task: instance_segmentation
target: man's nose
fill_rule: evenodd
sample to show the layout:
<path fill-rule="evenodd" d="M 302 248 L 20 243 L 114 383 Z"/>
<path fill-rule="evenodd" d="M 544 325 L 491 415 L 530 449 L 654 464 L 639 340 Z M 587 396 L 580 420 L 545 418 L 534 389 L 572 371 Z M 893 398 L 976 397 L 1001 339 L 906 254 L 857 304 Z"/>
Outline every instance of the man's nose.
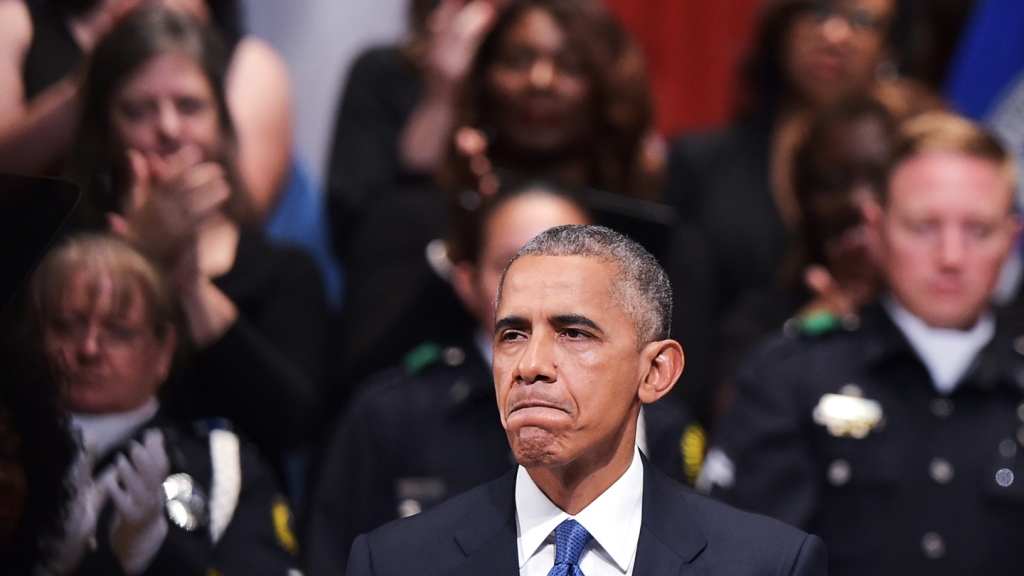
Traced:
<path fill-rule="evenodd" d="M 516 378 L 528 384 L 555 381 L 554 341 L 552 337 L 542 333 L 532 335 L 523 351 L 516 368 Z"/>
<path fill-rule="evenodd" d="M 939 256 L 941 265 L 945 268 L 959 268 L 963 263 L 966 256 L 965 241 L 965 235 L 955 228 L 951 228 L 943 231 L 940 237 Z"/>
<path fill-rule="evenodd" d="M 556 71 L 554 62 L 548 58 L 539 58 L 534 63 L 530 69 L 530 83 L 533 88 L 538 89 L 548 89 L 553 85 Z"/>

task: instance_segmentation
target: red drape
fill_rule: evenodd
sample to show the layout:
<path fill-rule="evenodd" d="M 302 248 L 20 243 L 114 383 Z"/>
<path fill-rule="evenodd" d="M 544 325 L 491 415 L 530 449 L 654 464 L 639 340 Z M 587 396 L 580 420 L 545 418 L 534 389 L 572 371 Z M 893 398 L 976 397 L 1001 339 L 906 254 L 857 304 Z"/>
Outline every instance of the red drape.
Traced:
<path fill-rule="evenodd" d="M 685 131 L 719 125 L 731 119 L 734 107 L 738 63 L 748 48 L 761 0 L 605 0 L 610 9 L 641 44 L 647 58 L 653 86 L 656 109 L 656 124 L 660 133 L 669 136 Z"/>

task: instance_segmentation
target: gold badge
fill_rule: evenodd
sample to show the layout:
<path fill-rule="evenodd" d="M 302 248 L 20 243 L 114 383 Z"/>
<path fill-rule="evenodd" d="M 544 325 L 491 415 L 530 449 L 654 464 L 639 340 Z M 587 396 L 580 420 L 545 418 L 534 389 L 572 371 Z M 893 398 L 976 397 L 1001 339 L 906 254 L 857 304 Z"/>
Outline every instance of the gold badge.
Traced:
<path fill-rule="evenodd" d="M 838 437 L 864 438 L 873 429 L 877 428 L 881 424 L 883 414 L 881 405 L 876 401 L 854 396 L 835 394 L 827 394 L 822 397 L 812 413 L 814 421 L 818 424 L 826 427 L 831 435 Z"/>

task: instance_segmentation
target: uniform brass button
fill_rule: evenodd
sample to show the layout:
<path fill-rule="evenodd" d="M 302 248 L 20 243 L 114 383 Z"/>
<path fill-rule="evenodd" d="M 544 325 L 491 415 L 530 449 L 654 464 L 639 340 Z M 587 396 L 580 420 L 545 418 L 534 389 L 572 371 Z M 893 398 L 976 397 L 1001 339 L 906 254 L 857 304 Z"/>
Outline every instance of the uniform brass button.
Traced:
<path fill-rule="evenodd" d="M 1013 344 L 1014 350 L 1020 355 L 1024 356 L 1024 336 L 1019 336 L 1013 340 Z"/>
<path fill-rule="evenodd" d="M 929 465 L 929 474 L 934 481 L 939 484 L 947 484 L 954 478 L 954 468 L 948 461 L 942 458 L 934 458 Z"/>
<path fill-rule="evenodd" d="M 945 555 L 946 549 L 943 539 L 938 533 L 930 532 L 924 535 L 922 539 L 922 548 L 926 557 L 933 559 L 937 559 L 941 558 Z"/>
<path fill-rule="evenodd" d="M 1017 450 L 1016 443 L 1011 439 L 1006 439 L 999 443 L 999 451 L 1001 455 L 1005 458 L 1011 458 L 1015 455 Z"/>
<path fill-rule="evenodd" d="M 463 379 L 460 378 L 453 384 L 449 390 L 449 396 L 453 403 L 457 404 L 462 402 L 470 395 L 471 389 L 471 385 Z"/>
<path fill-rule="evenodd" d="M 995 476 L 996 483 L 1000 486 L 1005 488 L 1010 486 L 1014 480 L 1014 475 L 1012 471 L 1006 468 L 998 470 Z"/>
<path fill-rule="evenodd" d="M 860 327 L 861 323 L 859 316 L 854 314 L 850 314 L 842 317 L 841 324 L 844 329 L 848 331 L 855 331 Z"/>
<path fill-rule="evenodd" d="M 941 418 L 949 417 L 953 413 L 954 405 L 952 401 L 946 398 L 936 398 L 931 401 L 930 405 L 930 409 L 934 416 Z"/>
<path fill-rule="evenodd" d="M 863 396 L 863 392 L 860 386 L 851 383 L 845 385 L 840 388 L 840 394 L 842 395 L 860 398 L 864 397 Z"/>
<path fill-rule="evenodd" d="M 829 467 L 827 474 L 829 482 L 834 486 L 843 486 L 849 481 L 851 474 L 851 468 L 848 462 L 841 459 L 836 459 Z"/>
<path fill-rule="evenodd" d="M 447 347 L 443 352 L 443 361 L 448 366 L 455 367 L 461 365 L 465 359 L 465 353 L 460 347 Z"/>

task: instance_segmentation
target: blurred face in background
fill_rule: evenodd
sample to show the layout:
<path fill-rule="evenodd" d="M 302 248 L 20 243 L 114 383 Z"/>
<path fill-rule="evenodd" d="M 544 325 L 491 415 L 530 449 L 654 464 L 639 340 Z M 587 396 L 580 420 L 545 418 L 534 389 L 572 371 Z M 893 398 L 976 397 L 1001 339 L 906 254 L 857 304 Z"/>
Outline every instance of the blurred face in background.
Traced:
<path fill-rule="evenodd" d="M 790 25 L 788 35 L 783 48 L 783 69 L 791 96 L 812 107 L 823 107 L 853 92 L 866 89 L 872 83 L 877 66 L 887 57 L 887 31 L 893 16 L 893 0 L 798 0 L 799 10 Z"/>
<path fill-rule="evenodd" d="M 21 440 L 12 415 L 6 405 L 0 399 L 0 551 L 9 542 L 14 535 L 19 524 L 28 498 L 28 484 L 26 472 L 21 459 Z"/>
<path fill-rule="evenodd" d="M 486 91 L 490 104 L 491 118 L 497 133 L 496 144 L 512 154 L 529 157 L 564 153 L 582 144 L 593 129 L 592 87 L 578 51 L 571 46 L 564 30 L 550 13 L 540 8 L 529 8 L 508 29 L 498 43 L 495 56 L 486 73 Z"/>
<path fill-rule="evenodd" d="M 815 154 L 815 186 L 806 203 L 808 227 L 814 229 L 814 240 L 820 242 L 822 262 L 837 281 L 848 290 L 854 291 L 854 299 L 862 303 L 874 296 L 881 285 L 881 274 L 873 258 L 868 235 L 863 220 L 863 208 L 866 203 L 879 198 L 882 175 L 888 162 L 889 146 L 885 127 L 878 117 L 865 116 L 846 120 L 834 125 Z"/>
<path fill-rule="evenodd" d="M 69 407 L 72 412 L 105 414 L 131 411 L 142 406 L 153 397 L 169 373 L 176 343 L 175 331 L 169 327 L 159 337 L 148 314 L 146 295 L 139 281 L 133 278 L 124 280 L 117 285 L 109 272 L 91 273 L 82 267 L 67 274 L 63 292 L 43 329 L 44 347 L 49 358 L 66 379 L 69 391 Z"/>
<path fill-rule="evenodd" d="M 1012 190 L 998 165 L 986 159 L 951 152 L 927 152 L 910 157 L 897 165 L 890 178 L 888 200 L 884 210 L 871 219 L 878 234 L 881 259 L 891 291 L 901 304 L 927 324 L 935 328 L 970 329 L 986 309 L 1004 261 L 1012 248 L 1019 224 L 1012 212 Z"/>
<path fill-rule="evenodd" d="M 456 272 L 455 287 L 463 302 L 483 329 L 489 334 L 493 334 L 494 318 L 494 305 L 502 272 L 512 259 L 526 243 L 542 232 L 553 227 L 566 224 L 588 224 L 587 217 L 573 204 L 565 199 L 542 192 L 527 192 L 508 201 L 497 209 L 487 220 L 482 236 L 478 262 L 474 265 L 466 263 L 460 265 Z"/>
<path fill-rule="evenodd" d="M 197 148 L 205 160 L 214 159 L 221 142 L 221 125 L 214 89 L 198 64 L 181 53 L 169 52 L 155 57 L 147 62 L 114 93 L 111 112 L 114 135 L 124 148 L 137 150 L 145 155 L 154 155 L 171 163 L 188 148 Z"/>

